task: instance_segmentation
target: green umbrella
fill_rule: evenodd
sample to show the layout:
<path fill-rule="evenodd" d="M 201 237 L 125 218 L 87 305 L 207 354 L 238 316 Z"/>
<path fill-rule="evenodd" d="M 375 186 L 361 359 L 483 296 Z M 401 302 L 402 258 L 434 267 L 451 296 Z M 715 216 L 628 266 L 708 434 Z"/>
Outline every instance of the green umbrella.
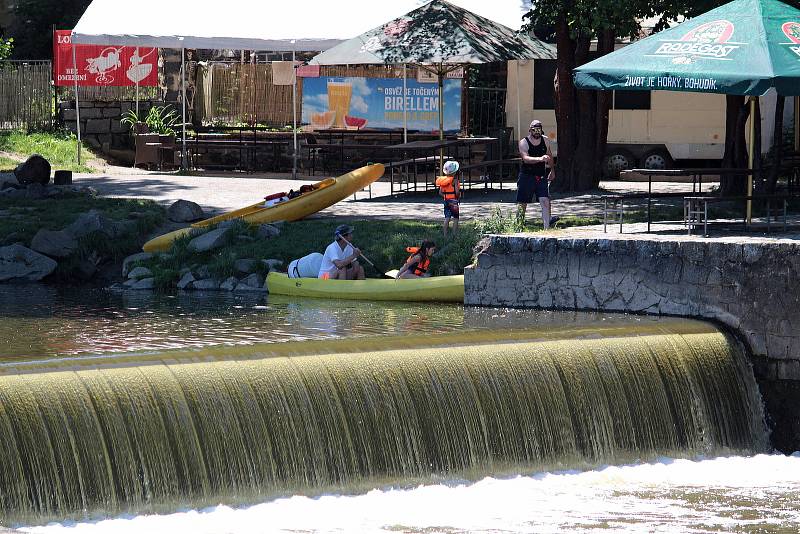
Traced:
<path fill-rule="evenodd" d="M 434 0 L 405 15 L 331 48 L 313 58 L 310 63 L 324 65 L 373 64 L 416 64 L 436 74 L 439 81 L 439 95 L 442 95 L 443 79 L 448 72 L 463 65 L 522 59 L 556 59 L 554 47 L 526 34 L 516 32 L 507 27 L 442 0 Z M 439 105 L 440 138 L 443 138 L 443 105 Z"/>
<path fill-rule="evenodd" d="M 582 89 L 617 90 L 665 90 L 747 95 L 751 95 L 751 117 L 755 102 L 754 96 L 763 95 L 772 87 L 782 96 L 800 96 L 800 10 L 777 0 L 735 0 L 709 12 L 606 55 L 575 69 L 575 85 Z M 751 118 L 750 167 L 753 159 L 753 122 Z M 752 195 L 752 176 L 748 182 L 748 195 Z M 746 217 L 750 221 L 751 205 L 749 200 Z"/>
<path fill-rule="evenodd" d="M 775 88 L 779 94 L 786 96 L 800 95 L 800 11 L 778 0 L 735 0 L 709 12 L 604 56 L 575 69 L 575 86 L 584 89 L 617 90 L 664 90 L 702 92 L 744 95 L 763 95 L 769 88 Z"/>

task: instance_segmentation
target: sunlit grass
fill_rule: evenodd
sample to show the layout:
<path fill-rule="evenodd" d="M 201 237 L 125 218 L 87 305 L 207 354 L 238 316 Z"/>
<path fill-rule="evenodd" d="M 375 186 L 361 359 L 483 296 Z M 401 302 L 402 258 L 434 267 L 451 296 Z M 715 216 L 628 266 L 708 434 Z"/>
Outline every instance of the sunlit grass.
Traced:
<path fill-rule="evenodd" d="M 0 151 L 16 154 L 23 160 L 32 154 L 37 153 L 46 158 L 54 170 L 62 169 L 85 173 L 94 172 L 92 168 L 83 164 L 77 165 L 76 142 L 76 136 L 69 132 L 42 132 L 26 133 L 19 131 L 0 132 Z M 0 169 L 12 169 L 19 163 L 5 156 L 0 162 Z M 83 157 L 90 158 L 96 157 L 84 146 L 83 151 Z"/>

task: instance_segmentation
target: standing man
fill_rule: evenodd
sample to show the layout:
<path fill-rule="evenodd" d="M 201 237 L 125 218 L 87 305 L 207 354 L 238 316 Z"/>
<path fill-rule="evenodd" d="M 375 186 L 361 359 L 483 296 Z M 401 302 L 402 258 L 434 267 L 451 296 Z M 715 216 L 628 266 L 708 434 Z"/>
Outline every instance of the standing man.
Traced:
<path fill-rule="evenodd" d="M 364 268 L 358 263 L 357 258 L 360 254 L 360 250 L 351 244 L 352 234 L 352 228 L 348 225 L 344 224 L 337 227 L 334 234 L 335 239 L 326 249 L 321 262 L 318 278 L 325 279 L 354 280 L 365 280 Z"/>
<path fill-rule="evenodd" d="M 548 138 L 543 135 L 542 123 L 538 120 L 533 120 L 530 125 L 529 134 L 519 141 L 518 147 L 522 162 L 517 183 L 517 192 L 516 201 L 518 205 L 518 217 L 524 225 L 527 205 L 533 201 L 534 195 L 538 198 L 542 209 L 542 219 L 544 229 L 548 229 L 557 221 L 559 217 L 551 217 L 551 208 L 549 194 L 549 184 L 555 177 L 553 158 L 548 142 Z"/>

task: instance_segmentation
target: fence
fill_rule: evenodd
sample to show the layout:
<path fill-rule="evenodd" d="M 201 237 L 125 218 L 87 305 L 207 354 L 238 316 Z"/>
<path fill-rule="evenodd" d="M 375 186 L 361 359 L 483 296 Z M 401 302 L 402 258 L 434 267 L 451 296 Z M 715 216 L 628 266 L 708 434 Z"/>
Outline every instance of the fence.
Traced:
<path fill-rule="evenodd" d="M 137 94 L 136 86 L 87 86 L 85 87 L 78 87 L 78 94 L 81 102 L 97 101 L 104 102 L 131 101 L 136 100 Z M 138 99 L 141 101 L 152 100 L 161 100 L 164 92 L 162 87 L 154 86 L 156 87 L 138 87 Z M 74 100 L 74 88 L 70 86 L 57 87 L 59 101 L 70 101 Z"/>
<path fill-rule="evenodd" d="M 33 130 L 52 127 L 54 104 L 51 77 L 52 70 L 50 61 L 2 61 L 0 65 L 0 130 L 17 129 Z"/>

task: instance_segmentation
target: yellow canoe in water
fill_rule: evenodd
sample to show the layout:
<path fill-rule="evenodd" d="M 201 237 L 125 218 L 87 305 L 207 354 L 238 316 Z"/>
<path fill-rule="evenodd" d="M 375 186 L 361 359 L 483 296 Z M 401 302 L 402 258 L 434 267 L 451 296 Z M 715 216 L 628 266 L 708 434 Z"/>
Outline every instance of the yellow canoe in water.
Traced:
<path fill-rule="evenodd" d="M 252 225 L 280 221 L 295 221 L 315 213 L 336 203 L 362 189 L 380 178 L 384 172 L 384 165 L 374 164 L 357 169 L 339 177 L 326 179 L 314 184 L 314 190 L 284 202 L 268 207 L 264 207 L 264 201 L 193 224 L 188 227 L 154 238 L 143 245 L 144 252 L 159 252 L 169 250 L 174 240 L 191 233 L 195 229 L 209 227 L 224 221 L 239 218 Z"/>
<path fill-rule="evenodd" d="M 266 284 L 269 294 L 336 299 L 365 300 L 450 302 L 464 302 L 464 275 L 443 276 L 411 279 L 326 280 L 315 278 L 289 278 L 287 274 L 272 272 L 267 277 Z"/>

